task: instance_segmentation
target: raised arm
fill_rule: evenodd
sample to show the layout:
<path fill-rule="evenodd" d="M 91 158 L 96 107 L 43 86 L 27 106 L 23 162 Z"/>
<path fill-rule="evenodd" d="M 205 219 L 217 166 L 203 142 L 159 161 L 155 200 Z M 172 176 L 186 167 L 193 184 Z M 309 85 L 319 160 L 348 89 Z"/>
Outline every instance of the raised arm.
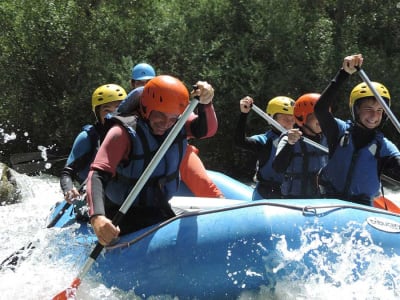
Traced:
<path fill-rule="evenodd" d="M 347 80 L 351 74 L 358 70 L 354 66 L 361 66 L 362 62 L 362 55 L 353 55 L 345 57 L 342 67 L 328 85 L 322 93 L 319 99 L 314 108 L 314 112 L 318 120 L 323 133 L 326 136 L 330 153 L 333 153 L 337 145 L 337 141 L 339 137 L 339 129 L 331 110 L 333 104 L 336 100 L 340 89 Z"/>
<path fill-rule="evenodd" d="M 218 123 L 214 108 L 212 102 L 214 95 L 214 90 L 212 86 L 206 82 L 202 81 L 198 81 L 195 86 L 197 88 L 192 92 L 192 96 L 199 96 L 199 104 L 196 110 L 197 116 L 193 115 L 187 122 L 185 126 L 188 138 L 205 138 L 213 136 L 216 132 L 218 127 Z"/>
<path fill-rule="evenodd" d="M 234 142 L 235 146 L 242 148 L 242 149 L 250 151 L 255 153 L 259 151 L 261 147 L 260 143 L 256 140 L 250 137 L 246 137 L 246 125 L 248 114 L 251 110 L 251 106 L 253 103 L 253 99 L 249 95 L 240 100 L 240 110 L 241 112 L 239 118 L 234 135 Z"/>

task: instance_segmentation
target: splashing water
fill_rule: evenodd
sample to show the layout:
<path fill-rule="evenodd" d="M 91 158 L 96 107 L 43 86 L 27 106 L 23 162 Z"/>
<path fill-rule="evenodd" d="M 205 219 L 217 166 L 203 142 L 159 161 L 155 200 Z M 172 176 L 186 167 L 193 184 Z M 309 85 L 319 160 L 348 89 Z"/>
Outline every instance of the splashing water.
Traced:
<path fill-rule="evenodd" d="M 322 300 L 351 299 L 355 300 L 368 299 L 375 300 L 382 299 L 400 299 L 400 257 L 396 255 L 389 257 L 383 253 L 383 249 L 377 245 L 373 244 L 372 240 L 364 226 L 350 222 L 347 231 L 325 235 L 326 229 L 310 226 L 301 230 L 301 246 L 297 249 L 291 249 L 288 242 L 291 237 L 275 235 L 270 238 L 276 242 L 276 251 L 272 251 L 257 241 L 243 239 L 233 243 L 227 252 L 227 274 L 234 283 L 242 288 L 246 287 L 246 281 L 251 281 L 253 276 L 263 277 L 267 283 L 258 293 L 244 292 L 239 299 L 305 299 Z M 243 265 L 241 269 L 232 270 L 231 265 L 238 266 L 237 262 L 233 263 L 234 260 L 241 261 L 240 255 L 235 256 L 235 249 L 245 247 L 251 249 L 253 254 L 252 261 L 264 260 L 265 269 L 253 269 L 261 264 L 255 263 L 253 267 L 249 265 Z"/>
<path fill-rule="evenodd" d="M 0 128 L 0 135 L 1 139 L 0 140 L 0 144 L 3 143 L 5 144 L 6 143 L 17 138 L 17 136 L 15 132 L 7 133 L 3 130 L 5 129 Z"/>
<path fill-rule="evenodd" d="M 369 244 L 369 235 L 363 236 L 362 243 L 354 244 L 352 237 L 365 234 L 362 227 L 350 224 L 345 239 L 342 235 L 334 234 L 327 237 L 323 235 L 317 225 L 301 230 L 301 248 L 294 250 L 290 249 L 287 236 L 270 236 L 276 242 L 278 251 L 270 252 L 267 247 L 255 239 L 241 239 L 232 244 L 226 251 L 226 276 L 238 287 L 245 290 L 247 281 L 255 277 L 267 278 L 268 274 L 287 273 L 285 279 L 275 282 L 273 290 L 265 285 L 258 293 L 243 292 L 239 300 L 254 299 L 358 299 L 398 299 L 400 295 L 400 257 L 389 258 L 383 254 L 379 246 Z M 77 254 L 74 247 L 78 247 L 72 228 L 65 229 L 55 228 L 44 230 L 47 223 L 47 216 L 55 202 L 62 199 L 58 178 L 45 175 L 31 177 L 17 174 L 17 181 L 20 186 L 23 200 L 18 203 L 0 207 L 0 262 L 21 247 L 33 242 L 36 248 L 30 257 L 20 263 L 14 271 L 7 269 L 0 271 L 0 299 L 49 299 L 68 287 L 76 276 L 82 264 L 87 258 L 92 249 L 84 248 L 79 253 L 79 259 L 66 255 L 65 259 L 54 262 L 51 257 L 56 251 L 51 244 L 51 240 L 63 234 L 66 240 L 65 251 Z M 87 300 L 96 299 L 142 299 L 131 292 L 126 292 L 106 287 L 89 276 L 84 278 L 77 292 L 77 299 Z M 248 265 L 233 269 L 233 260 L 240 260 L 236 252 L 237 247 L 248 247 L 254 255 L 254 261 L 263 262 L 264 268 L 254 268 Z M 311 261 L 315 266 L 319 266 L 319 271 L 308 269 L 309 263 L 305 266 L 303 261 Z M 334 260 L 329 260 L 319 252 L 322 246 Z M 389 199 L 395 199 L 399 195 L 387 193 Z M 164 296 L 156 299 L 179 299 L 176 297 Z M 363 272 L 355 272 L 357 263 Z M 356 276 L 359 280 L 353 281 Z"/>
<path fill-rule="evenodd" d="M 58 178 L 45 175 L 30 177 L 18 174 L 17 181 L 21 187 L 22 201 L 15 204 L 0 207 L 0 262 L 22 247 L 32 242 L 36 247 L 29 258 L 20 262 L 14 271 L 6 268 L 0 271 L 0 299 L 50 299 L 69 286 L 78 273 L 80 266 L 74 265 L 67 258 L 62 261 L 53 262 L 51 258 L 55 251 L 49 243 L 63 229 L 55 228 L 45 230 L 48 215 L 52 206 L 62 198 Z M 107 288 L 104 285 L 84 279 L 77 293 L 77 299 L 87 300 L 98 299 L 134 299 L 131 293 L 123 292 Z M 85 249 L 80 258 L 83 262 L 88 256 L 91 249 Z M 72 229 L 65 230 L 65 234 L 74 231 Z M 68 241 L 74 244 L 72 235 Z"/>

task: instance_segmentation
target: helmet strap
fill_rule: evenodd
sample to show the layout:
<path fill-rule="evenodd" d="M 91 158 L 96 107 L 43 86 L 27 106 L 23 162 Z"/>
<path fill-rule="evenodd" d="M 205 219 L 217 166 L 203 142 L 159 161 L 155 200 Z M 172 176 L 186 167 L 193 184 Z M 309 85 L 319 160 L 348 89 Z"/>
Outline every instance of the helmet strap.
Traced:
<path fill-rule="evenodd" d="M 99 106 L 95 107 L 94 113 L 93 111 L 96 121 L 97 122 L 101 123 L 100 121 L 99 110 Z"/>

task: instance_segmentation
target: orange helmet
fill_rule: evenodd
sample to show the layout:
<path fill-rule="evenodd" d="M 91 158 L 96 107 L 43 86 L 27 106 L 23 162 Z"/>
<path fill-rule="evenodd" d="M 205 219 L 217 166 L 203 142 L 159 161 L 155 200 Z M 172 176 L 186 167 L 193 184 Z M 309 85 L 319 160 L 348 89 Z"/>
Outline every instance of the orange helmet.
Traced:
<path fill-rule="evenodd" d="M 141 111 L 142 116 L 146 119 L 148 119 L 152 111 L 154 110 L 170 114 L 182 114 L 189 102 L 189 92 L 183 83 L 176 78 L 166 75 L 159 75 L 148 81 L 144 87 L 140 103 Z"/>
<path fill-rule="evenodd" d="M 306 122 L 308 115 L 313 113 L 314 111 L 314 107 L 316 103 L 320 97 L 320 93 L 307 93 L 298 98 L 295 103 L 294 107 L 294 111 L 293 116 L 294 114 L 296 124 L 299 126 L 303 126 Z"/>

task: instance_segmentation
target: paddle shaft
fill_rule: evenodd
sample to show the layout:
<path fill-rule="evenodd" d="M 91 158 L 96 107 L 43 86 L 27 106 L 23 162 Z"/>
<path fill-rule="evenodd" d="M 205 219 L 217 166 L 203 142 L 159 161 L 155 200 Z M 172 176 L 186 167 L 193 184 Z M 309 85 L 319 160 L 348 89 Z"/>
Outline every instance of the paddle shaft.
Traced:
<path fill-rule="evenodd" d="M 187 107 L 177 122 L 173 127 L 168 135 L 139 179 L 125 200 L 117 213 L 113 218 L 112 223 L 116 226 L 120 223 L 124 216 L 131 206 L 140 192 L 143 187 L 173 142 L 178 134 L 181 130 L 185 124 L 190 115 L 193 111 L 197 105 L 199 101 L 197 98 L 194 98 Z M 83 277 L 87 273 L 94 262 L 103 249 L 105 247 L 98 242 L 90 255 L 90 256 L 81 270 L 78 275 L 78 279 Z"/>
<path fill-rule="evenodd" d="M 377 91 L 363 69 L 359 68 L 356 69 L 358 69 L 358 73 L 364 82 L 365 82 L 372 92 L 377 100 L 383 108 L 385 112 L 388 116 L 399 133 L 400 133 L 400 124 L 388 105 Z"/>
<path fill-rule="evenodd" d="M 68 158 L 59 158 L 57 159 L 39 160 L 34 160 L 26 162 L 20 162 L 16 164 L 12 164 L 12 168 L 18 172 L 18 173 L 29 174 L 34 174 L 40 171 L 42 171 L 48 169 L 53 164 L 57 162 L 64 161 Z"/>
<path fill-rule="evenodd" d="M 288 132 L 287 131 L 287 130 L 275 120 L 258 107 L 257 106 L 253 104 L 252 106 L 252 110 L 256 112 L 258 115 L 264 119 L 270 124 L 277 129 L 282 133 Z M 312 140 L 305 137 L 301 137 L 302 140 L 307 143 L 313 146 L 326 153 L 328 153 L 328 148 Z"/>
<path fill-rule="evenodd" d="M 357 67 L 358 73 L 359 75 L 369 88 L 374 95 L 376 99 L 383 108 L 388 117 L 399 133 L 400 133 L 400 123 L 391 110 L 389 106 L 386 102 L 381 96 L 378 92 L 365 72 L 362 68 Z M 395 182 L 399 183 L 397 181 L 385 175 L 381 175 L 381 179 L 383 179 L 391 182 Z M 383 200 L 387 203 L 394 203 L 388 199 L 384 197 Z M 392 204 L 396 207 L 397 211 L 395 212 L 399 212 L 398 207 L 396 204 Z"/>
<path fill-rule="evenodd" d="M 54 227 L 54 226 L 61 218 L 64 214 L 67 209 L 71 206 L 71 203 L 66 202 L 62 208 L 53 219 L 47 226 L 46 228 L 50 228 Z M 78 190 L 80 192 L 82 191 L 87 182 L 87 177 L 82 184 L 79 185 Z"/>
<path fill-rule="evenodd" d="M 12 165 L 17 165 L 22 163 L 26 163 L 38 161 L 58 161 L 65 160 L 69 157 L 67 156 L 57 156 L 52 154 L 48 154 L 41 152 L 29 152 L 25 153 L 17 153 L 10 156 L 10 161 Z"/>

